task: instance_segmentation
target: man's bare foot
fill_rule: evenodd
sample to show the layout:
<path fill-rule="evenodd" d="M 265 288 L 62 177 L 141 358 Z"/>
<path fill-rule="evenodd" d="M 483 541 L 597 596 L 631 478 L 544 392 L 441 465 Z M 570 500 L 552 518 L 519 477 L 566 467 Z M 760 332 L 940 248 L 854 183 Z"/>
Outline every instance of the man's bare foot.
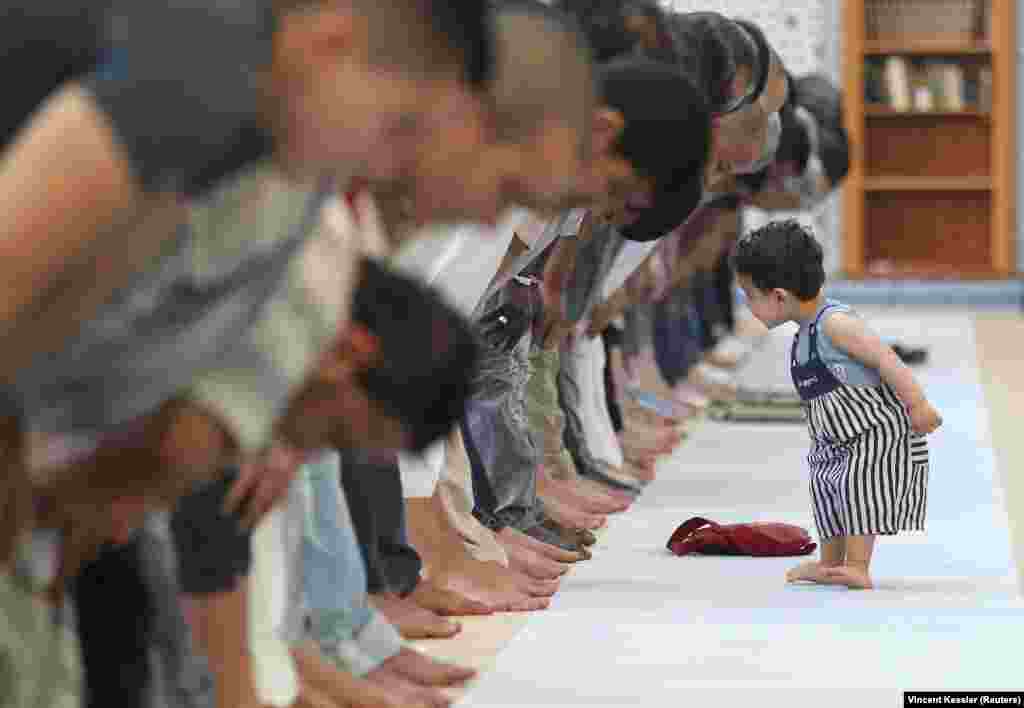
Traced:
<path fill-rule="evenodd" d="M 635 501 L 635 497 L 625 493 L 616 493 L 581 477 L 577 477 L 565 483 L 575 495 L 601 503 L 602 507 L 610 510 L 601 513 L 618 513 L 628 510 Z"/>
<path fill-rule="evenodd" d="M 625 472 L 622 466 L 613 465 L 603 460 L 597 460 L 597 470 L 603 477 L 620 484 L 627 488 L 618 488 L 609 484 L 599 478 L 594 482 L 616 493 L 629 495 L 635 499 L 642 490 L 643 485 L 639 484 L 637 478 Z"/>
<path fill-rule="evenodd" d="M 370 673 L 368 677 L 372 676 L 375 672 L 389 672 L 400 676 L 417 685 L 440 687 L 457 686 L 474 677 L 477 672 L 473 669 L 437 661 L 421 653 L 409 648 L 403 648 L 398 654 L 388 659 Z"/>
<path fill-rule="evenodd" d="M 581 553 L 581 560 L 589 560 L 593 557 L 591 551 L 580 541 L 575 532 L 568 532 L 562 533 L 558 530 L 552 528 L 551 524 L 555 524 L 549 518 L 544 521 L 522 531 L 528 535 L 544 543 L 556 545 L 562 548 Z"/>
<path fill-rule="evenodd" d="M 435 612 L 420 606 L 410 598 L 403 598 L 391 593 L 370 594 L 370 601 L 400 633 L 405 639 L 432 639 L 449 638 L 461 632 L 461 624 L 441 617 Z"/>
<path fill-rule="evenodd" d="M 470 568 L 478 577 L 482 574 L 491 576 L 498 587 L 513 588 L 531 597 L 550 598 L 557 593 L 561 582 L 560 578 L 540 580 L 532 577 L 521 571 L 505 567 L 493 562 L 483 562 L 472 560 L 462 564 L 463 569 Z"/>
<path fill-rule="evenodd" d="M 656 452 L 648 450 L 638 450 L 631 447 L 628 451 L 623 448 L 623 456 L 624 462 L 639 467 L 644 468 L 653 467 L 656 463 L 659 457 L 663 456 L 667 453 Z"/>
<path fill-rule="evenodd" d="M 653 482 L 656 477 L 655 467 L 657 459 L 647 458 L 642 461 L 627 460 L 622 468 L 622 473 L 638 481 L 645 483 Z"/>
<path fill-rule="evenodd" d="M 591 514 L 610 514 L 624 511 L 629 508 L 629 504 L 608 495 L 599 494 L 577 484 L 575 479 L 564 480 L 552 478 L 542 469 L 537 476 L 537 491 L 541 496 L 550 495 L 569 506 Z"/>
<path fill-rule="evenodd" d="M 673 401 L 688 408 L 694 417 L 700 411 L 706 409 L 710 404 L 710 400 L 704 392 L 693 383 L 687 381 L 683 381 L 673 387 L 671 395 Z"/>
<path fill-rule="evenodd" d="M 715 347 L 709 354 L 708 360 L 712 365 L 727 369 L 735 369 L 747 359 L 754 347 L 751 341 L 730 333 L 721 339 Z"/>
<path fill-rule="evenodd" d="M 354 676 L 337 668 L 321 656 L 314 646 L 305 645 L 292 649 L 291 653 L 302 682 L 329 699 L 329 705 L 351 708 L 439 708 L 450 703 L 439 703 L 436 695 L 428 698 L 419 687 L 408 685 L 397 689 L 394 685 L 384 685 Z M 441 700 L 448 701 L 441 693 Z"/>
<path fill-rule="evenodd" d="M 499 535 L 498 540 L 508 555 L 510 568 L 524 573 L 535 579 L 544 580 L 551 580 L 559 578 L 569 570 L 569 563 L 560 563 L 550 559 L 527 547 L 510 542 L 502 542 Z"/>
<path fill-rule="evenodd" d="M 570 479 L 574 477 L 578 474 L 573 460 L 571 456 L 561 448 L 544 455 L 543 467 L 547 469 L 552 473 L 550 476 L 561 479 Z"/>
<path fill-rule="evenodd" d="M 666 426 L 651 425 L 643 422 L 631 422 L 626 424 L 624 420 L 623 430 L 619 433 L 620 439 L 624 437 L 641 444 L 652 447 L 667 444 L 677 443 L 683 440 L 688 433 L 690 426 L 685 424 Z"/>
<path fill-rule="evenodd" d="M 827 580 L 832 584 L 836 584 L 843 585 L 851 589 L 873 589 L 873 584 L 867 568 L 862 565 L 850 565 L 844 564 L 844 565 L 821 569 L 822 573 Z"/>
<path fill-rule="evenodd" d="M 732 376 L 727 372 L 704 362 L 701 362 L 694 366 L 687 378 L 688 382 L 695 386 L 711 399 L 719 401 L 735 401 L 738 388 Z"/>
<path fill-rule="evenodd" d="M 431 577 L 439 586 L 468 596 L 486 604 L 495 611 L 501 612 L 538 610 L 547 608 L 550 603 L 550 596 L 557 592 L 558 581 L 539 581 L 495 563 L 477 561 L 473 559 L 460 558 L 441 568 L 431 570 Z"/>
<path fill-rule="evenodd" d="M 639 438 L 635 441 L 646 444 L 663 442 L 667 442 L 670 437 L 683 438 L 687 433 L 691 424 L 685 422 L 672 424 L 652 423 L 645 420 L 639 420 L 631 416 L 623 415 L 622 422 L 622 429 L 619 433 L 620 440 L 625 437 L 632 439 Z"/>
<path fill-rule="evenodd" d="M 692 415 L 692 409 L 677 404 L 670 398 L 664 399 L 667 406 L 671 408 L 672 415 L 667 417 L 652 409 L 646 407 L 630 397 L 619 406 L 622 410 L 624 428 L 628 430 L 633 426 L 642 426 L 654 429 L 671 429 L 684 424 Z M 670 397 L 672 392 L 668 391 Z"/>
<path fill-rule="evenodd" d="M 577 485 L 586 492 L 604 495 L 621 503 L 631 506 L 636 500 L 636 494 L 632 494 L 623 490 L 610 487 L 602 483 L 592 479 L 580 477 L 576 481 Z"/>
<path fill-rule="evenodd" d="M 408 598 L 420 607 L 442 616 L 453 616 L 484 615 L 491 614 L 492 610 L 485 604 L 448 589 L 438 587 L 430 578 L 421 578 Z"/>
<path fill-rule="evenodd" d="M 635 433 L 623 433 L 620 437 L 620 444 L 622 448 L 624 457 L 629 460 L 642 461 L 649 458 L 667 455 L 673 452 L 683 439 L 682 434 L 674 434 L 665 436 L 651 437 Z"/>
<path fill-rule="evenodd" d="M 603 515 L 589 513 L 569 505 L 561 499 L 549 493 L 542 493 L 538 488 L 538 495 L 544 503 L 545 511 L 550 518 L 556 521 L 562 526 L 573 529 L 579 528 L 592 530 L 600 528 L 606 524 L 607 518 Z"/>
<path fill-rule="evenodd" d="M 397 700 L 401 706 L 412 705 L 423 705 L 432 708 L 446 708 L 452 704 L 452 700 L 437 688 L 418 684 L 396 673 L 385 671 L 374 670 L 367 674 L 364 680 L 379 690 L 387 694 L 390 700 Z"/>
<path fill-rule="evenodd" d="M 575 563 L 583 560 L 583 554 L 573 551 L 569 551 L 533 538 L 525 533 L 511 527 L 505 527 L 496 534 L 498 541 L 507 549 L 509 545 L 517 545 L 525 547 L 550 560 L 560 563 Z"/>
<path fill-rule="evenodd" d="M 596 544 L 597 539 L 593 532 L 586 529 L 572 528 L 566 527 L 550 516 L 542 521 L 541 526 L 550 532 L 556 534 L 560 539 L 576 545 L 585 550 Z"/>

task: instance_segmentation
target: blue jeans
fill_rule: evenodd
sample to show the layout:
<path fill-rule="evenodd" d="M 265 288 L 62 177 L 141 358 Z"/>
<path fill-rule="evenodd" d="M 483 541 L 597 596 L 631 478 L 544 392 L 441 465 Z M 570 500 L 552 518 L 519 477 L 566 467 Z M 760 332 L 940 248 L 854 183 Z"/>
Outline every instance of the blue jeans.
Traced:
<path fill-rule="evenodd" d="M 302 542 L 302 559 L 304 592 L 311 616 L 313 635 L 326 655 L 358 675 L 366 673 L 402 649 L 401 636 L 368 603 L 366 568 L 356 538 L 347 503 L 340 486 L 340 454 L 334 450 L 326 452 L 319 460 L 303 466 L 299 479 L 304 488 L 305 526 Z"/>

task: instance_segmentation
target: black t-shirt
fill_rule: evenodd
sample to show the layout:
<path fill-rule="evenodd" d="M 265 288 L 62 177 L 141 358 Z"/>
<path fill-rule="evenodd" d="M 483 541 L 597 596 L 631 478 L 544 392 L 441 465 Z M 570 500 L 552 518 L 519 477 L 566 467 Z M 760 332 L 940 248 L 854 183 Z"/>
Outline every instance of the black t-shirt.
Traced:
<path fill-rule="evenodd" d="M 0 148 L 6 148 L 46 98 L 70 80 L 82 81 L 111 121 L 117 136 L 127 151 L 139 181 L 146 189 L 176 191 L 192 197 L 208 190 L 216 181 L 269 153 L 272 144 L 260 118 L 262 100 L 256 77 L 271 62 L 274 19 L 270 0 L 15 0 L 6 2 L 0 16 L 0 46 L 5 76 L 9 77 L 0 106 Z"/>

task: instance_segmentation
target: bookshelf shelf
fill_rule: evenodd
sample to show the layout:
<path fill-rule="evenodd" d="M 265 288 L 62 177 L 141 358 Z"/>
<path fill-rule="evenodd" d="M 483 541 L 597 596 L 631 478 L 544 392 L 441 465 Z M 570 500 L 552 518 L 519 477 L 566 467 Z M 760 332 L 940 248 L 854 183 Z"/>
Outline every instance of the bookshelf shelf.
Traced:
<path fill-rule="evenodd" d="M 991 270 L 966 270 L 954 264 L 939 264 L 928 262 L 908 262 L 895 268 L 890 268 L 885 265 L 878 265 L 872 264 L 862 277 L 864 281 L 881 281 L 904 280 L 942 282 L 988 281 L 992 278 Z"/>
<path fill-rule="evenodd" d="M 951 191 L 958 192 L 987 191 L 992 189 L 992 180 L 988 177 L 923 177 L 913 176 L 903 177 L 888 176 L 884 177 L 873 177 L 864 179 L 864 191 L 869 192 L 933 191 L 938 192 Z"/>
<path fill-rule="evenodd" d="M 916 56 L 983 56 L 990 55 L 992 51 L 991 43 L 983 40 L 973 41 L 917 38 L 902 40 L 872 40 L 864 42 L 862 51 L 865 56 L 905 55 Z"/>
<path fill-rule="evenodd" d="M 933 277 L 962 280 L 1016 278 L 1016 0 L 844 0 L 843 31 L 844 118 L 850 142 L 850 171 L 843 190 L 843 269 L 847 278 L 876 278 L 881 272 L 892 278 Z M 946 23 L 930 39 L 915 18 L 930 14 L 927 24 Z M 956 11 L 987 19 L 973 23 Z"/>
<path fill-rule="evenodd" d="M 967 109 L 959 111 L 944 110 L 922 111 L 900 111 L 885 105 L 869 105 L 865 106 L 865 115 L 869 118 L 952 118 L 991 119 L 991 112 L 977 109 Z"/>

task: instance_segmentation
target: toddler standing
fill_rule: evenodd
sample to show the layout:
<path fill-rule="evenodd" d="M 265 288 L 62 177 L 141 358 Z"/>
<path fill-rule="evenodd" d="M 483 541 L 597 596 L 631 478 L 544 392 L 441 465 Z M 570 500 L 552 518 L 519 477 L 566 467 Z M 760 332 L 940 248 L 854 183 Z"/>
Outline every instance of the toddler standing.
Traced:
<path fill-rule="evenodd" d="M 821 290 L 825 280 L 822 248 L 808 230 L 794 220 L 774 221 L 740 239 L 734 254 L 735 271 L 753 314 L 769 328 L 792 321 L 800 325 L 791 354 L 791 376 L 805 407 L 812 447 L 808 456 L 813 514 L 821 543 L 820 560 L 799 565 L 787 572 L 787 582 L 808 581 L 865 589 L 872 587 L 869 568 L 876 536 L 924 529 L 927 496 L 928 452 L 925 436 L 940 427 L 942 420 L 910 370 L 848 306 L 826 298 Z"/>

